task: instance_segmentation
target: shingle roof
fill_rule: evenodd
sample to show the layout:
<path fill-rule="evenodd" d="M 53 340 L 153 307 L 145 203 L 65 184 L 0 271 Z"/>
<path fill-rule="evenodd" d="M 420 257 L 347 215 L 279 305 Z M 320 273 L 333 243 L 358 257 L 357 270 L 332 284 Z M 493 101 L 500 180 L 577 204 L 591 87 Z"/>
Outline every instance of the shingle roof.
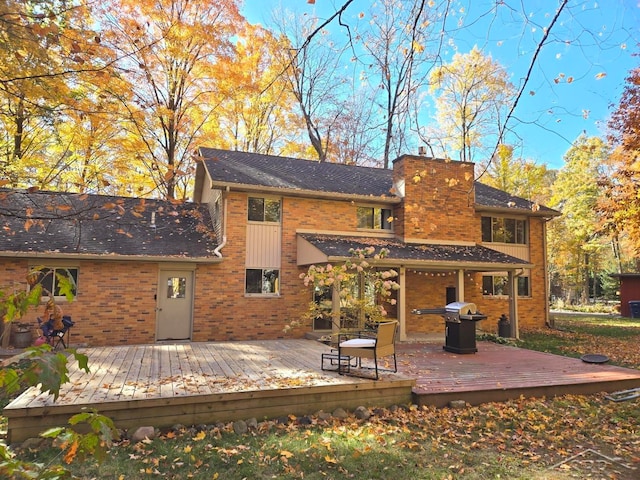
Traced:
<path fill-rule="evenodd" d="M 499 209 L 524 210 L 546 216 L 554 216 L 560 214 L 555 210 L 551 209 L 542 205 L 536 205 L 532 202 L 523 198 L 515 196 L 498 189 L 479 182 L 475 182 L 475 196 L 476 204 L 480 206 Z"/>
<path fill-rule="evenodd" d="M 201 148 L 199 153 L 203 156 L 208 171 L 213 180 L 224 183 L 271 187 L 305 191 L 328 192 L 344 194 L 380 196 L 378 197 L 391 196 L 392 172 L 384 169 L 355 166 L 252 153 L 221 150 L 210 148 Z"/>
<path fill-rule="evenodd" d="M 89 255 L 158 256 L 178 259 L 211 257 L 217 243 L 208 232 L 212 232 L 210 215 L 205 207 L 192 204 L 174 204 L 169 202 L 121 197 L 50 192 L 29 192 L 0 189 L 0 227 L 3 232 L 0 236 L 0 251 L 27 253 L 56 253 Z M 155 225 L 151 226 L 152 212 Z"/>
<path fill-rule="evenodd" d="M 443 265 L 464 263 L 482 268 L 494 269 L 498 266 L 502 268 L 509 267 L 523 267 L 529 263 L 517 258 L 480 245 L 443 245 L 408 243 L 388 239 L 306 234 L 298 234 L 305 240 L 329 257 L 346 258 L 352 257 L 352 250 L 363 249 L 370 247 L 375 247 L 377 252 L 383 248 L 388 249 L 388 255 L 384 258 L 389 261 L 418 261 L 426 265 L 431 264 Z"/>
<path fill-rule="evenodd" d="M 393 176 L 392 170 L 379 168 L 355 166 L 244 152 L 222 150 L 202 147 L 200 152 L 208 172 L 214 182 L 303 191 L 392 198 Z M 476 181 L 476 205 L 480 207 L 525 211 L 530 214 L 543 215 L 556 215 L 558 212 L 543 206 L 536 206 L 531 202 Z"/>

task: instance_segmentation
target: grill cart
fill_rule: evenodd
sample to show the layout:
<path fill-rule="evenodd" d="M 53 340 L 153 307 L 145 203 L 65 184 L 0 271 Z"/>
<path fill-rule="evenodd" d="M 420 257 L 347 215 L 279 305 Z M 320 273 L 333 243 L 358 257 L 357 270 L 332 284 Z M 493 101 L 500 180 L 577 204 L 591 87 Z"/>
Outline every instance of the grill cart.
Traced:
<path fill-rule="evenodd" d="M 474 303 L 462 302 L 454 302 L 447 305 L 443 308 L 425 309 L 416 309 L 411 312 L 418 315 L 427 314 L 439 314 L 445 319 L 445 344 L 442 349 L 450 352 L 464 354 L 473 353 L 477 352 L 476 341 L 476 322 L 487 318 L 487 316 L 480 313 Z"/>

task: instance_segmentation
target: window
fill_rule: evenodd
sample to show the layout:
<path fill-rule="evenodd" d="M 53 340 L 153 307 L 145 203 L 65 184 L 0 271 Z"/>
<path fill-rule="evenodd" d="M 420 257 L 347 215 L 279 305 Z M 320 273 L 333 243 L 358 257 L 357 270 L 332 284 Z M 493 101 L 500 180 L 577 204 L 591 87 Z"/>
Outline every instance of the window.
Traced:
<path fill-rule="evenodd" d="M 389 209 L 374 207 L 363 207 L 359 206 L 357 209 L 357 227 L 365 229 L 376 229 L 391 230 L 392 215 L 392 211 Z"/>
<path fill-rule="evenodd" d="M 360 328 L 360 317 L 362 313 L 366 322 L 373 317 L 379 318 L 381 306 L 390 318 L 397 318 L 397 290 L 391 290 L 389 297 L 381 295 L 376 289 L 376 279 L 368 272 L 363 272 L 356 276 L 340 282 L 340 288 L 339 303 L 341 328 Z M 321 313 L 319 316 L 315 317 L 313 322 L 314 330 L 327 330 L 332 328 L 333 321 L 332 314 L 334 286 L 316 286 L 313 291 L 313 300 Z M 385 269 L 377 269 L 378 273 Z"/>
<path fill-rule="evenodd" d="M 527 224 L 526 220 L 512 218 L 490 217 L 482 217 L 482 242 L 504 243 L 517 244 L 527 244 Z"/>
<path fill-rule="evenodd" d="M 249 197 L 248 202 L 248 221 L 269 222 L 280 222 L 280 203 L 279 199 Z"/>
<path fill-rule="evenodd" d="M 279 270 L 275 269 L 246 269 L 246 293 L 249 294 L 275 295 L 279 294 Z"/>
<path fill-rule="evenodd" d="M 78 269 L 66 267 L 34 267 L 38 272 L 38 282 L 42 287 L 42 296 L 49 297 L 52 293 L 54 297 L 65 296 L 66 293 L 70 293 L 75 297 L 77 293 Z"/>
<path fill-rule="evenodd" d="M 331 308 L 332 297 L 333 293 L 333 287 L 329 286 L 315 286 L 313 293 L 313 301 L 318 304 L 322 305 L 327 306 Z"/>
<path fill-rule="evenodd" d="M 483 295 L 488 296 L 509 296 L 509 290 L 508 275 L 485 275 L 482 277 L 483 291 Z M 526 297 L 530 296 L 529 276 L 518 276 L 517 281 L 518 297 Z"/>
<path fill-rule="evenodd" d="M 324 286 L 322 287 L 318 286 L 314 288 L 313 295 L 313 300 L 319 307 L 321 313 L 313 318 L 313 330 L 317 331 L 320 330 L 332 330 L 332 287 Z"/>

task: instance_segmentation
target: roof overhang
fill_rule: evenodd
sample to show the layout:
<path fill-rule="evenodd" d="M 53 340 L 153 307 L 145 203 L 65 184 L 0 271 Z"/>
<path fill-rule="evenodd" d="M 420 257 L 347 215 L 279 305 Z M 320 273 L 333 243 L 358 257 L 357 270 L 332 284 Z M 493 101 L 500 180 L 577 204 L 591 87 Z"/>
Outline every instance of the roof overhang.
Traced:
<path fill-rule="evenodd" d="M 280 187 L 271 187 L 255 185 L 213 181 L 210 186 L 214 189 L 219 189 L 229 191 L 233 191 L 246 192 L 250 193 L 255 192 L 263 194 L 271 194 L 281 196 L 302 197 L 318 199 L 343 200 L 384 204 L 393 205 L 401 203 L 402 199 L 398 197 L 386 196 L 359 195 L 338 193 L 286 188 Z"/>
<path fill-rule="evenodd" d="M 367 262 L 372 266 L 390 268 L 406 267 L 427 270 L 446 270 L 503 271 L 533 268 L 533 264 L 479 245 L 412 244 L 396 241 L 388 241 L 378 238 L 370 238 L 327 236 L 318 236 L 297 234 L 297 262 L 298 266 L 328 263 L 342 263 L 353 258 L 349 251 L 354 248 L 364 248 L 372 246 L 378 251 L 382 248 L 388 249 L 388 255 L 382 258 L 366 258 Z"/>
<path fill-rule="evenodd" d="M 5 258 L 43 259 L 50 260 L 76 260 L 111 262 L 115 261 L 122 262 L 143 262 L 166 263 L 212 264 L 221 263 L 224 259 L 216 256 L 208 257 L 179 257 L 173 256 L 141 255 L 137 256 L 112 254 L 92 254 L 70 253 L 48 252 L 19 252 L 1 251 L 0 257 Z"/>
<path fill-rule="evenodd" d="M 550 209 L 534 211 L 534 210 L 517 209 L 513 208 L 497 207 L 492 207 L 476 204 L 475 213 L 487 213 L 504 215 L 508 216 L 539 217 L 550 221 L 552 218 L 562 216 L 562 213 Z"/>

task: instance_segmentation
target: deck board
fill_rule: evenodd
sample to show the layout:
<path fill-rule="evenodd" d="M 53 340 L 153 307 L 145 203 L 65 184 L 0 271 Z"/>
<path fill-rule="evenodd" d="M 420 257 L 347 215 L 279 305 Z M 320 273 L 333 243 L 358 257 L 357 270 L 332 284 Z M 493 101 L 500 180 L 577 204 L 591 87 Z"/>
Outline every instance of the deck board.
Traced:
<path fill-rule="evenodd" d="M 209 364 L 214 373 L 218 377 L 233 377 L 235 374 L 218 353 L 217 344 L 207 343 L 202 346 L 205 354 L 209 360 Z"/>
<path fill-rule="evenodd" d="M 121 378 L 119 378 L 120 372 L 126 373 L 126 369 L 129 365 L 125 366 L 123 357 L 126 357 L 127 350 L 122 347 L 113 347 L 105 352 L 107 355 L 101 367 L 96 370 L 96 375 L 89 375 L 89 383 L 84 389 L 88 394 L 87 404 L 99 404 L 109 400 L 114 401 L 118 399 L 121 389 Z"/>
<path fill-rule="evenodd" d="M 441 406 L 454 399 L 461 399 L 473 404 L 519 397 L 612 391 L 640 387 L 640 370 L 590 364 L 574 359 L 484 342 L 478 342 L 478 352 L 474 354 L 456 354 L 444 351 L 441 344 L 430 342 L 398 343 L 397 348 L 399 373 L 383 372 L 379 382 L 321 370 L 321 354 L 330 351 L 329 347 L 313 340 L 267 340 L 248 342 L 210 342 L 102 347 L 78 349 L 89 357 L 90 374 L 70 365 L 70 382 L 64 385 L 57 400 L 30 388 L 5 408 L 10 440 L 17 441 L 36 435 L 45 427 L 66 423 L 69 416 L 85 407 L 94 408 L 112 417 L 122 429 L 145 423 L 160 426 L 181 423 L 203 423 L 250 417 L 262 418 L 290 414 L 309 414 L 321 409 L 329 411 L 338 406 L 353 408 L 359 405 L 426 404 Z"/>
<path fill-rule="evenodd" d="M 202 348 L 202 344 L 190 344 L 191 351 L 187 358 L 189 372 L 193 372 L 193 376 L 197 371 L 200 375 L 200 379 L 194 377 L 192 380 L 199 395 L 207 395 L 213 393 L 213 392 L 209 385 L 209 381 L 216 376 L 214 372 L 206 358 L 204 349 Z"/>
<path fill-rule="evenodd" d="M 149 369 L 149 361 L 146 361 L 148 355 L 146 355 L 146 346 L 139 348 L 133 349 L 133 355 L 132 360 L 133 364 L 125 379 L 125 384 L 122 393 L 125 398 L 142 398 L 146 393 L 146 389 L 148 389 Z"/>

